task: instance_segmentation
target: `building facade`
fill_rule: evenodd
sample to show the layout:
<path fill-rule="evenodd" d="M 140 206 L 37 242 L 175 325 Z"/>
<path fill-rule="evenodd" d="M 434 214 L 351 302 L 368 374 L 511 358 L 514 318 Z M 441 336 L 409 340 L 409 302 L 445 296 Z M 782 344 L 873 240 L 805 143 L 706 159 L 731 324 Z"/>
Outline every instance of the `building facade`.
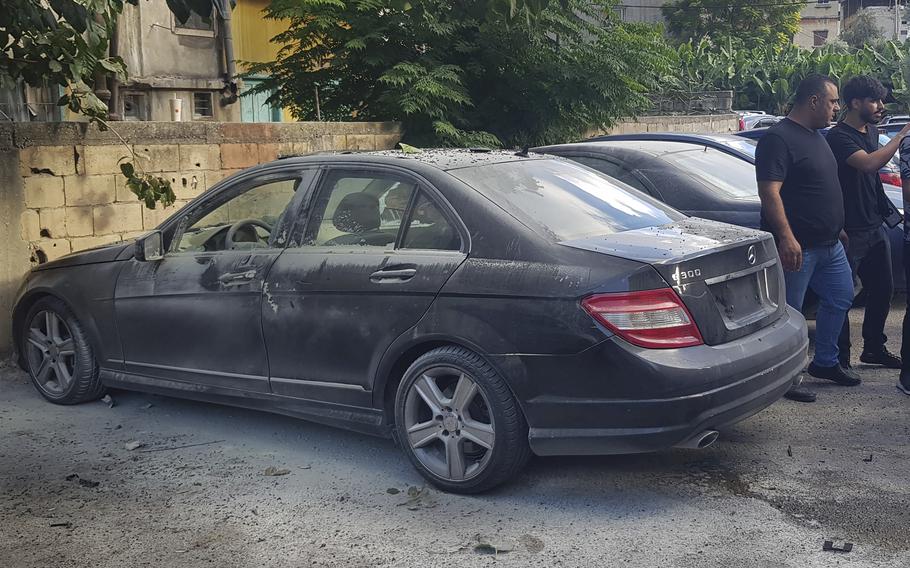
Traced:
<path fill-rule="evenodd" d="M 246 68 L 244 63 L 274 60 L 279 48 L 269 40 L 288 28 L 284 22 L 265 19 L 262 12 L 269 0 L 238 0 L 234 9 L 225 14 L 218 14 L 217 5 L 228 5 L 227 1 L 213 0 L 213 12 L 207 19 L 194 14 L 184 23 L 178 21 L 168 7 L 166 0 L 144 0 L 135 6 L 126 2 L 111 43 L 111 54 L 122 56 L 129 73 L 128 80 L 120 84 L 95 84 L 95 91 L 107 101 L 113 118 L 128 121 L 278 122 L 294 120 L 288 112 L 267 103 L 268 93 L 245 94 L 259 83 L 264 77 L 239 78 Z M 63 92 L 56 86 L 39 89 L 8 81 L 0 84 L 0 119 L 16 122 L 78 120 L 85 119 L 55 105 Z"/>
<path fill-rule="evenodd" d="M 796 45 L 809 49 L 821 46 L 838 38 L 841 31 L 842 12 L 840 2 L 829 0 L 818 0 L 815 2 L 806 4 L 801 11 L 800 27 L 793 40 Z"/>

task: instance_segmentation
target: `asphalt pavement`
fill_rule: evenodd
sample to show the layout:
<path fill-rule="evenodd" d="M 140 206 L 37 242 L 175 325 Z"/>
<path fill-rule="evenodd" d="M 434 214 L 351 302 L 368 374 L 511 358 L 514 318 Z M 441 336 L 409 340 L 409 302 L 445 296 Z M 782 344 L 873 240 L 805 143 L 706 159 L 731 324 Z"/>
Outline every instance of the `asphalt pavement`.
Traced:
<path fill-rule="evenodd" d="M 517 480 L 489 493 L 471 497 L 444 494 L 426 485 L 391 442 L 270 414 L 123 391 L 112 391 L 113 408 L 101 401 L 66 408 L 43 402 L 21 371 L 8 365 L 0 369 L 0 567 L 153 567 L 439 566 L 818 567 L 910 566 L 910 398 L 895 389 L 897 373 L 855 363 L 865 383 L 853 389 L 807 380 L 820 394 L 814 405 L 783 400 L 746 421 L 723 431 L 717 444 L 705 450 L 672 450 L 650 455 L 535 459 Z M 887 324 L 893 350 L 898 351 L 903 298 L 899 299 Z M 825 540 L 854 543 L 851 553 L 822 550 Z M 854 338 L 860 337 L 860 311 L 853 313 Z"/>

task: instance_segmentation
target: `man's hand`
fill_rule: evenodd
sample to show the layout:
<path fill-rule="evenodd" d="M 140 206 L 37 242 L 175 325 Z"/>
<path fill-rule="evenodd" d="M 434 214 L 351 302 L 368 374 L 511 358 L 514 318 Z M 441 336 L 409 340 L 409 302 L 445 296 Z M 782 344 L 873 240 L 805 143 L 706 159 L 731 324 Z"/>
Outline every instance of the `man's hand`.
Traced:
<path fill-rule="evenodd" d="M 849 237 L 845 230 L 841 230 L 841 231 L 839 235 L 839 239 L 844 247 L 845 251 L 849 249 Z"/>
<path fill-rule="evenodd" d="M 789 271 L 800 271 L 802 263 L 802 250 L 800 244 L 792 237 L 780 239 L 778 246 L 778 251 L 784 270 Z"/>
<path fill-rule="evenodd" d="M 905 137 L 909 134 L 910 134 L 910 123 L 907 123 L 899 132 L 896 136 L 897 138 L 901 139 Z"/>

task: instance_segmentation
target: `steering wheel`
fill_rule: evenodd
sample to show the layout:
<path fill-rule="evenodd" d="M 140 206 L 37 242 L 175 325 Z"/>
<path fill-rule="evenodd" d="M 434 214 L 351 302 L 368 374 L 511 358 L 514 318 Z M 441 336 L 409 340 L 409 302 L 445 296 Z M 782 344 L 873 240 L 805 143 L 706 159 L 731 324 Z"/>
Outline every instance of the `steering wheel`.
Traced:
<path fill-rule="evenodd" d="M 262 228 L 271 233 L 273 227 L 258 219 L 245 219 L 233 223 L 228 230 L 225 237 L 225 250 L 233 250 L 235 243 L 234 238 L 237 232 L 242 228 L 248 226 L 257 226 Z"/>

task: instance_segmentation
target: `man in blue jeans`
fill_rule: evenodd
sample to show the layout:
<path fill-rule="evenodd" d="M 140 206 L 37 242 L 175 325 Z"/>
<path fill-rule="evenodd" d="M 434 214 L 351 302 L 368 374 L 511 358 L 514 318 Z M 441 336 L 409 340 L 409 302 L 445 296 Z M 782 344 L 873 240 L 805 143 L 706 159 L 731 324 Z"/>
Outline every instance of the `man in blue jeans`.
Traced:
<path fill-rule="evenodd" d="M 801 311 L 806 291 L 810 286 L 820 299 L 816 318 L 815 355 L 808 369 L 809 375 L 847 386 L 859 385 L 861 381 L 853 371 L 842 367 L 838 357 L 838 337 L 854 295 L 852 273 L 841 239 L 846 239 L 843 195 L 838 177 L 838 164 L 826 140 L 818 131 L 832 121 L 839 109 L 838 89 L 830 78 L 820 75 L 810 75 L 798 85 L 792 111 L 760 139 L 756 152 L 756 173 L 762 205 L 762 227 L 774 234 L 785 277 L 788 305 Z M 793 400 L 812 403 L 817 395 L 795 383 L 785 396 Z"/>

